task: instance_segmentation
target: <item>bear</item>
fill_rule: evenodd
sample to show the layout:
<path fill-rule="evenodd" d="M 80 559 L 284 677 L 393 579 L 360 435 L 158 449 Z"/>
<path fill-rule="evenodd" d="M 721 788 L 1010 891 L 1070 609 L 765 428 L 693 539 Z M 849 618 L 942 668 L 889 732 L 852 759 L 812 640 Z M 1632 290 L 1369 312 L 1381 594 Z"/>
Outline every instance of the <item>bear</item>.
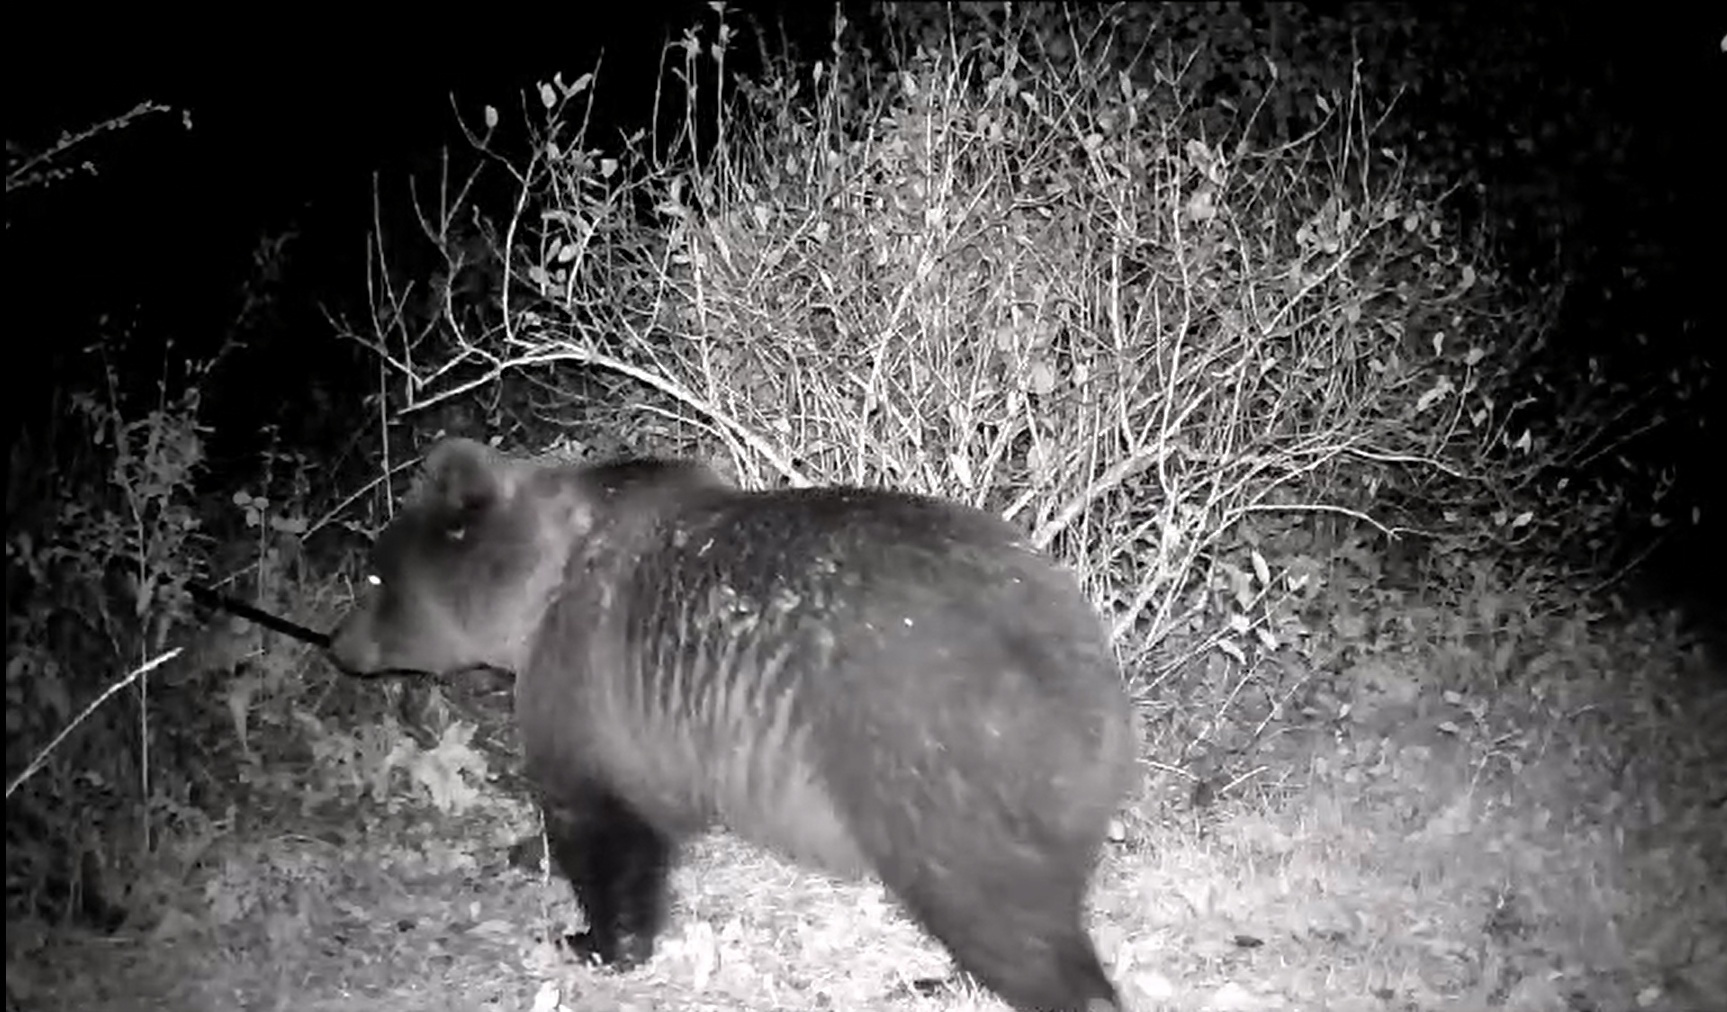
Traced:
<path fill-rule="evenodd" d="M 876 876 L 916 922 L 947 949 L 959 970 L 1019 1010 L 1115 1010 L 1120 999 L 1082 922 L 1084 898 L 1111 821 L 1137 770 L 1134 714 L 1103 624 L 1075 581 L 1000 517 L 944 499 L 862 486 L 742 491 L 699 463 L 654 457 L 579 464 L 519 459 L 467 438 L 437 443 L 413 492 L 373 545 L 373 577 L 332 635 L 332 657 L 349 674 L 448 673 L 485 666 L 512 671 L 525 772 L 540 805 L 551 859 L 583 907 L 589 928 L 566 941 L 582 958 L 623 971 L 649 959 L 668 913 L 667 879 L 679 842 L 717 825 L 796 862 L 841 877 Z"/>

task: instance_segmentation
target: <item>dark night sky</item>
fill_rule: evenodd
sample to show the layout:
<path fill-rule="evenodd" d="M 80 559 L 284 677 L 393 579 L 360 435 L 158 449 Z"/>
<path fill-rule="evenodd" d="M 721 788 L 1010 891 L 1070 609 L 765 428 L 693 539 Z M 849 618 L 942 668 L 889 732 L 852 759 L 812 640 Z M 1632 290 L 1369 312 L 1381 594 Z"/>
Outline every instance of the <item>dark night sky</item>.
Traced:
<path fill-rule="evenodd" d="M 91 149 L 103 162 L 102 182 L 63 182 L 44 203 L 54 225 L 41 240 L 59 248 L 88 250 L 119 242 L 135 259 L 102 279 L 103 287 L 135 283 L 155 290 L 163 281 L 153 270 L 220 271 L 223 262 L 248 255 L 251 237 L 302 212 L 307 203 L 361 231 L 367 224 L 372 173 L 393 184 L 445 143 L 460 146 L 451 105 L 451 93 L 470 117 L 486 103 L 507 106 L 519 102 L 524 89 L 560 70 L 568 81 L 591 69 L 602 46 L 607 51 L 601 96 L 627 103 L 641 97 L 671 19 L 681 26 L 702 9 L 696 3 L 618 5 L 612 21 L 599 26 L 586 16 L 564 33 L 547 26 L 488 29 L 456 23 L 395 26 L 277 25 L 228 33 L 218 24 L 169 30 L 159 18 L 140 28 L 105 22 L 92 31 L 35 33 L 43 46 L 65 49 L 66 58 L 52 61 L 8 60 L 9 137 L 37 147 L 60 130 L 112 117 L 146 98 L 187 112 L 194 128 L 162 116 L 100 141 Z M 38 247 L 37 261 L 59 261 L 47 250 Z"/>
<path fill-rule="evenodd" d="M 103 18 L 86 26 L 47 20 L 8 41 L 63 53 L 60 59 L 7 59 L 8 139 L 38 150 L 60 132 L 107 120 L 148 99 L 175 109 L 96 140 L 84 155 L 100 163 L 100 178 L 75 177 L 11 203 L 7 272 L 12 290 L 31 293 L 13 312 L 11 330 L 43 335 L 60 362 L 43 364 L 56 376 L 77 350 L 123 326 L 143 336 L 138 367 L 155 370 L 162 335 L 195 361 L 210 356 L 232 330 L 260 238 L 297 229 L 281 294 L 270 304 L 278 322 L 255 335 L 269 340 L 226 365 L 223 380 L 205 391 L 206 416 L 230 452 L 246 452 L 265 405 L 304 401 L 298 391 L 313 381 L 343 399 L 360 391 L 340 389 L 356 352 L 334 338 L 326 312 L 353 317 L 363 306 L 374 177 L 386 202 L 387 229 L 412 229 L 404 213 L 410 173 L 429 183 L 441 148 L 467 153 L 451 103 L 476 127 L 484 104 L 499 105 L 504 129 L 523 136 L 521 106 L 535 84 L 560 71 L 569 82 L 592 70 L 603 48 L 597 121 L 639 122 L 650 107 L 654 75 L 665 44 L 690 24 L 714 24 L 704 3 L 614 4 L 602 23 L 583 5 L 564 8 L 562 29 L 542 14 L 532 24 L 500 15 L 487 24 L 393 18 L 361 27 L 304 17 L 238 30 L 219 24 L 170 24 L 158 17 L 128 25 Z M 55 383 L 13 376 L 10 420 L 39 416 Z M 279 396 L 260 399 L 259 385 L 275 385 Z M 608 141 L 617 135 L 603 126 L 594 136 Z"/>

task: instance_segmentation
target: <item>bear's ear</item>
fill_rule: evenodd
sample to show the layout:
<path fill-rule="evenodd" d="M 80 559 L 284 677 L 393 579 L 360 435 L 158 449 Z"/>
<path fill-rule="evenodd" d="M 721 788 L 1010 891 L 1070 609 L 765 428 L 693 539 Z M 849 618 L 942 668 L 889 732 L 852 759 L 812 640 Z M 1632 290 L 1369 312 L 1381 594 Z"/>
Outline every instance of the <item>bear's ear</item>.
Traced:
<path fill-rule="evenodd" d="M 487 510 L 508 499 L 515 483 L 515 475 L 511 460 L 493 448 L 468 438 L 449 438 L 440 442 L 427 454 L 418 495 L 422 500 L 454 513 L 465 514 Z"/>

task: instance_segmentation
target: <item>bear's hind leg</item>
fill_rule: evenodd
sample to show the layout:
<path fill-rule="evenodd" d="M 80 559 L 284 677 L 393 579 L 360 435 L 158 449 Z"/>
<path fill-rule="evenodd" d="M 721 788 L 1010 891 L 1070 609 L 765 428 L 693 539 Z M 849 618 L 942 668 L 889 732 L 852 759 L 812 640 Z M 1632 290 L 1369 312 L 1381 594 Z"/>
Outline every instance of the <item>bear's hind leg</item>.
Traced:
<path fill-rule="evenodd" d="M 667 903 L 667 880 L 674 850 L 673 842 L 611 793 L 598 791 L 576 802 L 566 798 L 543 804 L 549 852 L 559 871 L 569 880 L 589 924 L 586 931 L 568 936 L 566 942 L 579 958 L 618 970 L 627 970 L 650 959 L 665 919 Z"/>

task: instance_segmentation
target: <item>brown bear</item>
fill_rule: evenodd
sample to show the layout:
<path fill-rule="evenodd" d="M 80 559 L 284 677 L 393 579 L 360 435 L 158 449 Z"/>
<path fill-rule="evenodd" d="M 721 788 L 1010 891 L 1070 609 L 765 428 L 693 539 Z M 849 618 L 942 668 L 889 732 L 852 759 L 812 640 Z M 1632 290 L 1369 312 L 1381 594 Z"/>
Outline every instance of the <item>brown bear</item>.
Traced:
<path fill-rule="evenodd" d="M 333 635 L 332 654 L 355 674 L 495 667 L 516 673 L 516 705 L 528 776 L 542 805 L 551 856 L 584 908 L 590 928 L 570 943 L 595 961 L 625 969 L 649 958 L 667 912 L 666 879 L 678 841 L 715 824 L 809 866 L 846 876 L 875 875 L 970 976 L 1020 1010 L 1114 1010 L 1119 1000 L 1082 923 L 1082 902 L 1109 823 L 1134 774 L 1135 747 L 1130 706 L 1103 626 L 1074 581 L 1001 519 L 951 501 L 885 490 L 835 487 L 745 493 L 696 463 L 646 459 L 585 466 L 515 460 L 472 440 L 454 439 L 432 450 L 419 486 L 376 542 L 374 584 Z"/>

